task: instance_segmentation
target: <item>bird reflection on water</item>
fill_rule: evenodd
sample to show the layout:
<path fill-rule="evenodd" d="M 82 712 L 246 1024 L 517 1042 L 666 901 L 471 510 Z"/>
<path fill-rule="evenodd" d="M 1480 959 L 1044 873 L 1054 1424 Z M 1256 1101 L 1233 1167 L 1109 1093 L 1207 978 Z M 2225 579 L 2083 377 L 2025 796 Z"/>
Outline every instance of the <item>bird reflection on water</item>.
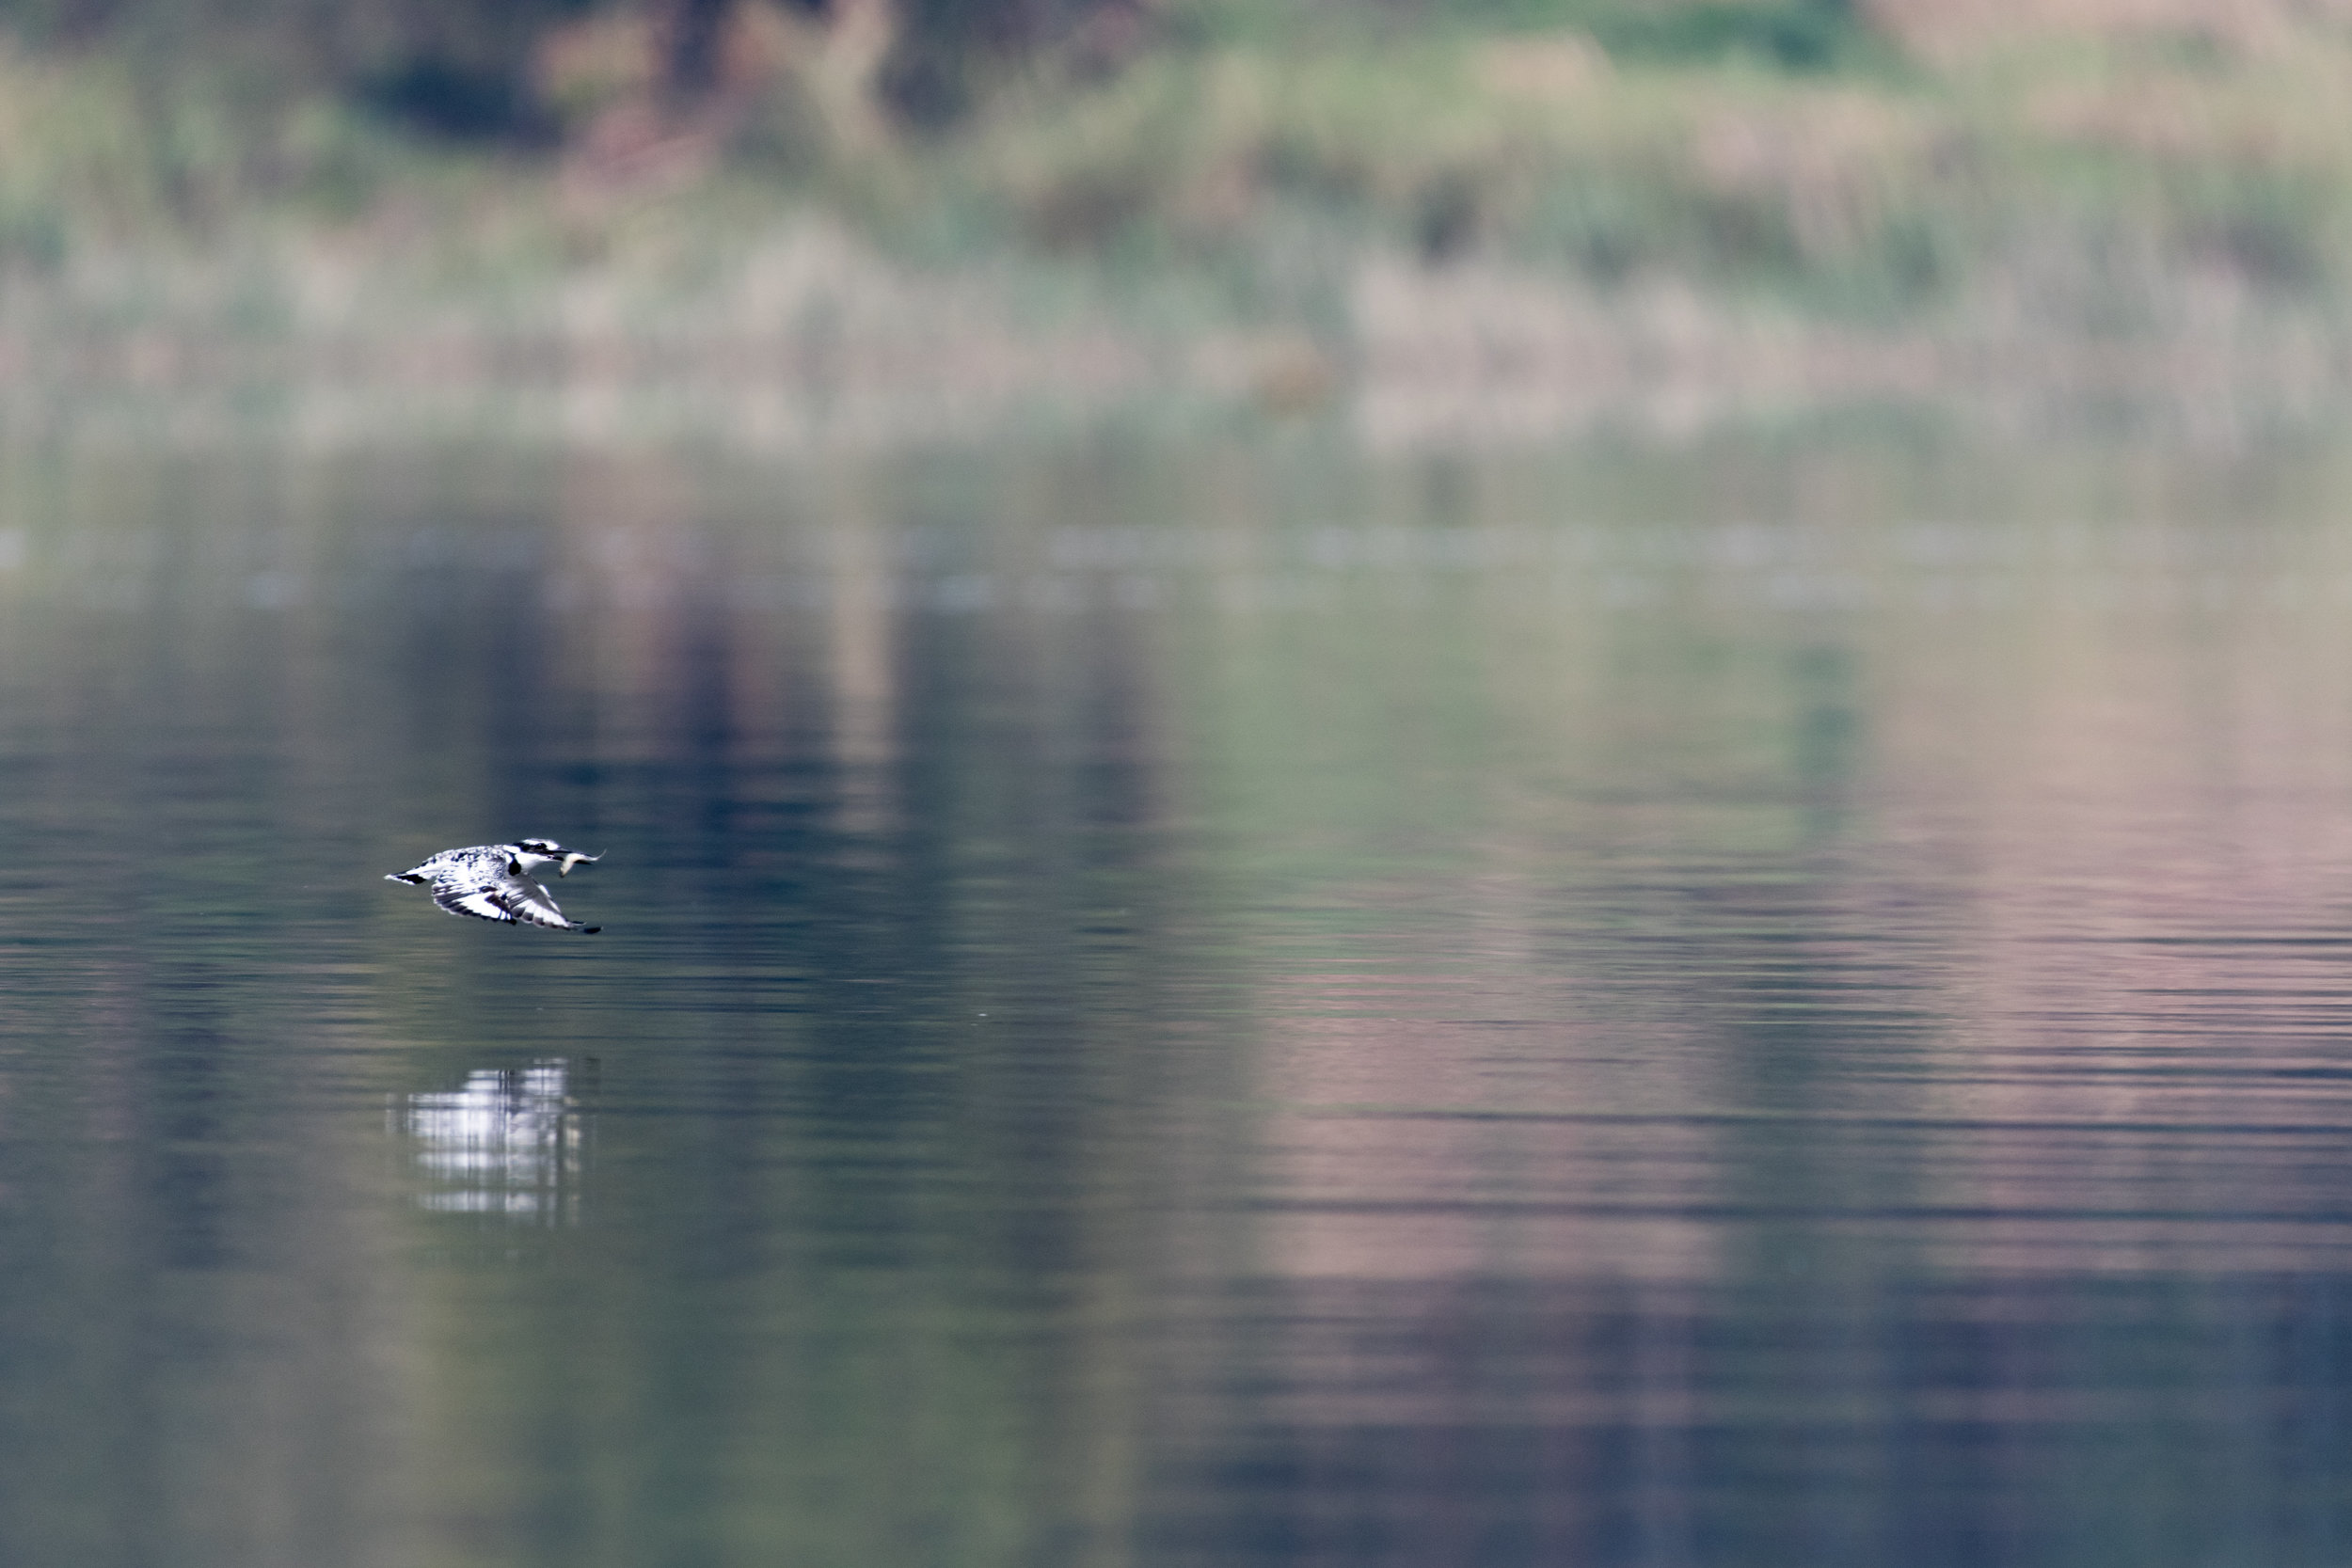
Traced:
<path fill-rule="evenodd" d="M 570 1224 L 578 1218 L 579 1186 L 586 1143 L 584 1120 L 575 1090 L 575 1065 L 565 1058 L 542 1058 L 520 1069 L 486 1069 L 471 1072 L 458 1090 L 407 1094 L 391 1111 L 392 1131 L 414 1141 L 414 1164 L 436 1183 L 418 1196 L 420 1207 L 441 1212 L 484 1213 L 550 1224 Z"/>

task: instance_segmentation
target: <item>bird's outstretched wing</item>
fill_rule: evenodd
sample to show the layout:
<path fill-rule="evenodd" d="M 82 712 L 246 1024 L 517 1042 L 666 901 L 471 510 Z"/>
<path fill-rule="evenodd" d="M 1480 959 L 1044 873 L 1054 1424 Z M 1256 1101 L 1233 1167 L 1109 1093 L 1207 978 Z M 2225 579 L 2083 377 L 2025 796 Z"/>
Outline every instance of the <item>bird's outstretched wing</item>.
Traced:
<path fill-rule="evenodd" d="M 501 923 L 516 923 L 595 934 L 600 927 L 580 925 L 566 918 L 544 887 L 512 870 L 491 870 L 485 876 L 437 885 L 433 901 L 444 911 Z"/>

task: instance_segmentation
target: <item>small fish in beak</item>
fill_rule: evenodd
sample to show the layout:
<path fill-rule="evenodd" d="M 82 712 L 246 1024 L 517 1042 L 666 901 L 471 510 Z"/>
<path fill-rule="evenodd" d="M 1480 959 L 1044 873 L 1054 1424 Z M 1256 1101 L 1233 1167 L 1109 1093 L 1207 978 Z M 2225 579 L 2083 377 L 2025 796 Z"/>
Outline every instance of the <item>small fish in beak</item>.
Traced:
<path fill-rule="evenodd" d="M 563 854 L 559 871 L 559 877 L 566 877 L 576 864 L 586 863 L 595 863 L 601 857 L 589 855 L 579 851 L 567 851 Z"/>

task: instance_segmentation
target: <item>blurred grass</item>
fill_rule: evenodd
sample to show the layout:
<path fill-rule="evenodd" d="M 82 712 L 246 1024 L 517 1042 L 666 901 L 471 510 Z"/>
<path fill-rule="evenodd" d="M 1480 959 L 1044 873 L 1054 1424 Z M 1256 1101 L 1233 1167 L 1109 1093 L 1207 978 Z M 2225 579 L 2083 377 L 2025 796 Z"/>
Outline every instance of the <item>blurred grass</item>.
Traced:
<path fill-rule="evenodd" d="M 1737 55 L 1704 67 L 1617 63 L 1585 36 L 1558 34 L 1285 54 L 1274 49 L 1223 47 L 1154 57 L 1094 90 L 1012 95 L 936 172 L 1037 247 L 1196 261 L 1250 245 L 1285 218 L 1307 218 L 1438 265 L 1474 255 L 1546 269 L 1600 288 L 1660 276 L 1777 297 L 1809 311 L 1915 312 L 1990 288 L 2080 291 L 2087 276 L 2135 293 L 2152 269 L 2224 278 L 2258 295 L 2300 297 L 2342 292 L 2352 149 L 2352 40 L 2327 35 L 2255 55 L 2184 40 L 2130 39 L 1989 51 L 1937 71 L 1797 75 Z"/>
<path fill-rule="evenodd" d="M 1311 403 L 1345 377 L 1465 354 L 1616 375 L 1642 354 L 1595 341 L 1897 341 L 2031 356 L 2058 344 L 2290 345 L 2336 364 L 2352 283 L 2352 26 L 2291 12 L 2253 24 L 1994 30 L 1954 48 L 1886 32 L 1837 0 L 1677 6 L 1625 0 L 1484 0 L 1438 12 L 1170 0 L 1139 40 L 999 66 L 948 128 L 910 129 L 874 105 L 875 40 L 762 9 L 750 68 L 717 113 L 667 124 L 644 104 L 627 22 L 584 23 L 548 97 L 559 132 L 544 149 L 471 145 L 421 135 L 348 97 L 261 90 L 223 64 L 156 66 L 98 53 L 0 51 L 0 315 L 13 364 L 119 366 L 123 333 L 213 340 L 307 355 L 327 343 L 352 360 L 421 353 L 439 375 L 589 356 L 610 369 L 759 358 L 800 375 L 923 366 L 927 344 L 962 341 L 980 381 L 993 356 L 1023 359 L 1007 376 L 1199 374 Z"/>

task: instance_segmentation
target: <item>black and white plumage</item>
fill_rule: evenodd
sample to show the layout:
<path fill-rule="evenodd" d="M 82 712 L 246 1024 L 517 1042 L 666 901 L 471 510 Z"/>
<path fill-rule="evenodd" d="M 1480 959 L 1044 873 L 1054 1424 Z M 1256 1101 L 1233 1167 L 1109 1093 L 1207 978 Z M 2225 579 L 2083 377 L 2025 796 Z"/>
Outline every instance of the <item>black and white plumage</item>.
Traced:
<path fill-rule="evenodd" d="M 565 849 L 548 838 L 526 838 L 508 844 L 476 846 L 442 850 L 404 872 L 388 875 L 387 879 L 432 887 L 435 904 L 450 912 L 501 923 L 522 924 L 594 934 L 601 928 L 567 919 L 545 888 L 529 876 L 551 864 L 564 877 L 578 864 L 594 863 L 601 857 Z"/>

